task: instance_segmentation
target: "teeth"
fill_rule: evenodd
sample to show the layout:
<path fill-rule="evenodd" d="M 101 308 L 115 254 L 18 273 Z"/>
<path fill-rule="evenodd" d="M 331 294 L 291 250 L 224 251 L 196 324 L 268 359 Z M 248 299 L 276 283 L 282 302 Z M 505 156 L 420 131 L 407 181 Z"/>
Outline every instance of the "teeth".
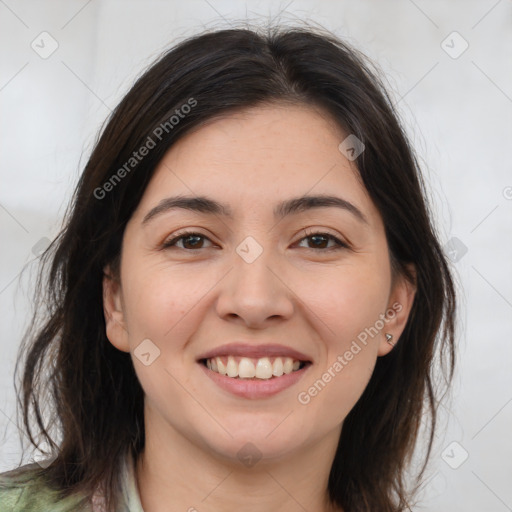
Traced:
<path fill-rule="evenodd" d="M 254 365 L 250 359 L 246 358 L 242 358 L 238 366 L 238 376 L 241 378 L 252 378 L 256 376 L 256 370 Z"/>
<path fill-rule="evenodd" d="M 218 369 L 218 373 L 219 373 L 222 375 L 226 375 L 227 373 L 226 365 L 224 365 L 224 364 L 220 358 L 216 358 L 216 361 Z"/>
<path fill-rule="evenodd" d="M 237 377 L 238 375 L 238 366 L 233 357 L 229 355 L 228 359 L 227 368 L 226 366 L 227 375 L 230 377 Z"/>
<path fill-rule="evenodd" d="M 283 375 L 283 363 L 281 358 L 276 358 L 275 362 L 274 360 L 273 371 L 273 375 L 278 377 L 282 375 Z"/>
<path fill-rule="evenodd" d="M 258 360 L 255 370 L 255 377 L 262 379 L 270 379 L 272 376 L 273 366 L 269 359 L 265 357 Z"/>
<path fill-rule="evenodd" d="M 227 359 L 219 357 L 212 358 L 207 360 L 206 364 L 208 368 L 222 375 L 226 375 L 233 378 L 248 378 L 246 379 L 256 378 L 266 380 L 273 377 L 278 377 L 299 370 L 301 362 L 288 357 L 276 357 L 272 363 L 268 357 L 264 357 L 257 360 L 245 357 L 241 357 L 238 362 L 234 356 L 228 356 Z"/>

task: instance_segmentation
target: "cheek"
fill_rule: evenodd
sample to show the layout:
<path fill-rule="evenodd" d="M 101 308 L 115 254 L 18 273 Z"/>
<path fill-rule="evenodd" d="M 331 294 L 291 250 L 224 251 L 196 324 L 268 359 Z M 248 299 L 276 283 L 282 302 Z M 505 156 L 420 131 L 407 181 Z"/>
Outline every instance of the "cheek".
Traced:
<path fill-rule="evenodd" d="M 309 400 L 318 415 L 323 417 L 325 423 L 334 425 L 343 420 L 353 407 L 367 386 L 375 366 L 380 338 L 372 329 L 379 319 L 379 315 L 385 311 L 389 289 L 389 284 L 385 270 L 367 266 L 363 269 L 348 265 L 328 275 L 324 274 L 315 279 L 315 286 L 304 287 L 301 292 L 307 308 L 315 314 L 310 316 L 314 322 L 314 328 L 323 342 L 326 352 L 325 358 L 307 380 L 302 390 L 305 394 L 301 403 Z"/>
<path fill-rule="evenodd" d="M 206 293 L 212 286 L 207 274 L 198 279 L 198 272 L 192 272 L 184 267 L 166 268 L 152 267 L 139 263 L 136 271 L 126 273 L 124 294 L 126 299 L 126 317 L 130 330 L 130 336 L 138 334 L 148 337 L 150 333 L 162 343 L 166 344 L 168 339 L 176 338 L 176 333 L 184 328 L 194 316 L 194 311 Z"/>
<path fill-rule="evenodd" d="M 353 333 L 359 333 L 360 318 L 349 317 L 348 313 L 338 320 L 338 329 L 335 335 L 324 338 L 327 353 L 326 357 L 311 373 L 305 381 L 298 399 L 300 404 L 309 404 L 311 408 L 310 413 L 312 417 L 321 418 L 321 422 L 324 427 L 334 427 L 342 422 L 362 395 L 372 375 L 377 360 L 378 338 L 361 343 Z"/>
<path fill-rule="evenodd" d="M 189 396 L 183 389 L 190 389 L 189 361 L 185 349 L 190 338 L 197 328 L 201 313 L 201 300 L 213 285 L 211 278 L 178 266 L 172 269 L 139 262 L 135 272 L 135 264 L 131 273 L 128 268 L 125 277 L 126 317 L 128 324 L 132 356 L 136 373 L 147 398 L 152 402 L 153 406 L 163 410 L 166 408 L 184 410 L 189 406 L 187 400 Z M 152 363 L 146 365 L 138 356 L 142 340 L 149 339 L 154 345 L 148 345 Z"/>
<path fill-rule="evenodd" d="M 374 325 L 386 308 L 389 291 L 390 281 L 386 269 L 376 265 L 356 265 L 334 268 L 329 272 L 324 272 L 315 276 L 314 285 L 304 282 L 296 288 L 298 296 L 313 313 L 318 320 L 317 325 L 321 330 L 324 341 L 331 347 L 344 351 L 351 341 L 367 328 Z"/>

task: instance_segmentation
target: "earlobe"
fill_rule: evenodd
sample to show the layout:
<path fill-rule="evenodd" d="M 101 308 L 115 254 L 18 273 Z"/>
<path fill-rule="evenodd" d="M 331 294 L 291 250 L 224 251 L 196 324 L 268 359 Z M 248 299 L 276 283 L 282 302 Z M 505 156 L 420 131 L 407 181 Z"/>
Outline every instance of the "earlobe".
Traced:
<path fill-rule="evenodd" d="M 400 343 L 399 339 L 406 326 L 414 301 L 416 293 L 416 272 L 413 265 L 408 265 L 408 268 L 414 278 L 414 284 L 409 281 L 404 275 L 398 275 L 389 300 L 388 309 L 386 313 L 387 320 L 386 324 L 382 330 L 378 353 L 379 356 L 385 355 L 395 348 L 396 345 Z"/>
<path fill-rule="evenodd" d="M 125 324 L 123 305 L 121 297 L 122 290 L 120 282 L 113 276 L 110 267 L 108 266 L 104 268 L 103 285 L 103 305 L 106 329 L 106 335 L 112 345 L 124 352 L 130 352 L 128 334 Z"/>

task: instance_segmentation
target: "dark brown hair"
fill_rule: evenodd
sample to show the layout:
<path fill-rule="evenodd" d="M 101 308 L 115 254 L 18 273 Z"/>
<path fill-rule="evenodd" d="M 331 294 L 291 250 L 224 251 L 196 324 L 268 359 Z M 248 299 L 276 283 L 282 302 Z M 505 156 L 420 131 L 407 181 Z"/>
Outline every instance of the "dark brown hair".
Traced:
<path fill-rule="evenodd" d="M 35 447 L 32 424 L 34 418 L 39 438 L 52 446 L 58 456 L 43 472 L 49 484 L 66 496 L 80 491 L 90 495 L 99 483 L 105 482 L 111 508 L 115 504 L 121 458 L 128 448 L 136 457 L 144 448 L 143 393 L 129 354 L 116 350 L 106 338 L 102 290 L 103 268 L 119 261 L 123 232 L 161 158 L 180 137 L 216 117 L 258 105 L 282 103 L 305 104 L 323 108 L 346 133 L 353 134 L 366 145 L 356 162 L 361 179 L 383 219 L 393 269 L 417 285 L 416 296 L 404 331 L 391 354 L 378 358 L 370 383 L 345 420 L 326 491 L 332 502 L 348 512 L 395 512 L 407 509 L 418 488 L 408 489 L 407 477 L 423 414 L 430 413 L 428 452 L 415 483 L 420 483 L 431 452 L 441 388 L 448 389 L 455 366 L 455 287 L 426 203 L 427 194 L 417 160 L 379 75 L 363 55 L 332 34 L 319 29 L 274 27 L 261 31 L 243 28 L 214 30 L 186 39 L 165 53 L 139 78 L 113 112 L 97 140 L 66 212 L 64 228 L 42 256 L 37 288 L 40 307 L 25 337 L 15 370 L 25 354 L 19 401 L 24 427 Z M 157 142 L 147 155 L 113 184 L 111 179 L 150 137 Z M 156 141 L 155 130 L 192 99 L 197 103 Z M 110 179 L 111 186 L 106 194 L 98 192 Z M 43 301 L 47 306 L 42 323 L 35 322 L 41 316 Z M 443 386 L 437 386 L 437 372 L 444 377 Z M 405 265 L 414 264 L 415 279 Z M 44 408 L 50 410 L 51 418 L 45 418 Z M 51 439 L 56 431 L 61 440 Z"/>

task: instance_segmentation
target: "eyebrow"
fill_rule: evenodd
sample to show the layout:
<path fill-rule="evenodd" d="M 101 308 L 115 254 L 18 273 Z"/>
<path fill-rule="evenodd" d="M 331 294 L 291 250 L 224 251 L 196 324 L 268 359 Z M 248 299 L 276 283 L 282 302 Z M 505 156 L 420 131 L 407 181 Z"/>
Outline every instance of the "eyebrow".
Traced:
<path fill-rule="evenodd" d="M 314 208 L 335 207 L 348 211 L 362 223 L 369 224 L 365 215 L 353 204 L 346 200 L 336 196 L 328 195 L 309 195 L 286 200 L 280 203 L 273 210 L 274 218 L 281 219 L 287 216 L 304 212 Z M 152 219 L 174 209 L 183 209 L 211 215 L 220 215 L 233 220 L 233 214 L 230 207 L 205 196 L 176 196 L 166 198 L 162 200 L 153 208 L 147 213 L 142 221 L 142 225 L 146 224 Z"/>

